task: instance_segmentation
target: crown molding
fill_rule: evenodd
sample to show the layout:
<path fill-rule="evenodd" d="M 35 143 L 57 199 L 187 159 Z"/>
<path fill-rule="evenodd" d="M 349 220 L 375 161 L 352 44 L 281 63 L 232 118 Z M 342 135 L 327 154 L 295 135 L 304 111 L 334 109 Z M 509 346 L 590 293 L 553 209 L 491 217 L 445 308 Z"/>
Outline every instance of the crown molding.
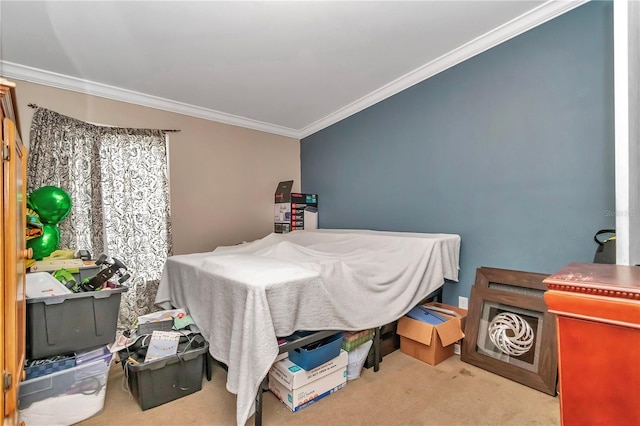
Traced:
<path fill-rule="evenodd" d="M 157 109 L 241 127 L 298 139 L 300 132 L 296 130 L 209 109 L 116 87 L 64 75 L 5 61 L 0 61 L 0 69 L 4 78 L 12 78 L 72 91 Z"/>
<path fill-rule="evenodd" d="M 303 128 L 298 130 L 259 121 L 132 91 L 4 61 L 0 61 L 0 68 L 3 76 L 86 94 L 176 113 L 293 138 L 301 139 L 332 125 L 437 74 L 491 48 L 569 11 L 590 0 L 550 0 L 536 8 L 442 56 L 422 66 L 387 84 L 352 103 Z"/>
<path fill-rule="evenodd" d="M 304 138 L 363 110 L 435 75 L 464 61 L 563 14 L 589 1 L 590 0 L 550 0 L 534 9 L 471 41 L 410 72 L 348 105 L 315 122 L 299 131 L 299 139 Z"/>

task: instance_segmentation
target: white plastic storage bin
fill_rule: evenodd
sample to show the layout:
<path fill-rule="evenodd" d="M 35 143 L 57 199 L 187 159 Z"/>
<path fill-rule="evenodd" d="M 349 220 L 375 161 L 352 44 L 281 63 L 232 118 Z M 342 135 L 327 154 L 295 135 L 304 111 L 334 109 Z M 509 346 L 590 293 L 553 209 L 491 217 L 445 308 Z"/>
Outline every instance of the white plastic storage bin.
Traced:
<path fill-rule="evenodd" d="M 93 361 L 68 369 L 22 382 L 19 387 L 19 402 L 20 418 L 27 426 L 42 425 L 71 425 L 91 417 L 103 411 L 108 376 L 112 354 L 109 352 Z"/>

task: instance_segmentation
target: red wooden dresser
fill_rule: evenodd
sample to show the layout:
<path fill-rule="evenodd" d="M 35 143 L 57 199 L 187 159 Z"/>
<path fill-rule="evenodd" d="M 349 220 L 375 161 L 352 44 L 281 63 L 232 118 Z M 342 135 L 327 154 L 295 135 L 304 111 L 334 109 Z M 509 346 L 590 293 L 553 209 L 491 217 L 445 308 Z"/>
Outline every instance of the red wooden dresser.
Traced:
<path fill-rule="evenodd" d="M 544 280 L 548 289 L 544 296 L 550 313 L 556 314 L 557 322 L 559 373 L 559 390 L 562 426 L 585 425 L 640 425 L 640 267 L 585 263 L 572 263 Z"/>

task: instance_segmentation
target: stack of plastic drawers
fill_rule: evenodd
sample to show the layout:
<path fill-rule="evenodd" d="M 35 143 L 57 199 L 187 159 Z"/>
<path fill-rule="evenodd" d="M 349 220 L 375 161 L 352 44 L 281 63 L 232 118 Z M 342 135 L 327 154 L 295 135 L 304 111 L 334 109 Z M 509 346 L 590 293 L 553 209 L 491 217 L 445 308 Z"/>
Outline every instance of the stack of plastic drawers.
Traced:
<path fill-rule="evenodd" d="M 109 369 L 112 355 L 106 345 L 113 343 L 115 339 L 121 295 L 127 287 L 90 292 L 62 294 L 27 298 L 26 327 L 26 380 L 21 383 L 19 389 L 19 405 L 21 420 L 30 425 L 73 424 L 100 413 L 103 408 Z M 58 281 L 46 273 L 27 274 L 27 286 L 29 290 L 30 281 L 51 279 L 52 288 Z"/>

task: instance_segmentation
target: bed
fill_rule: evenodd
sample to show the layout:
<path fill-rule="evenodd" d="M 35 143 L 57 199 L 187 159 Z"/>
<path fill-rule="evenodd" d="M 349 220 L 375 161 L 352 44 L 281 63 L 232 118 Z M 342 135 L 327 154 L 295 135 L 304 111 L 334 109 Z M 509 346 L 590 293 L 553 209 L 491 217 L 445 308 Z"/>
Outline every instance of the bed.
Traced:
<path fill-rule="evenodd" d="M 380 327 L 396 320 L 444 284 L 445 280 L 458 281 L 460 236 L 453 234 L 434 234 L 355 230 L 305 230 L 282 234 L 274 233 L 253 242 L 217 248 L 213 252 L 171 256 L 166 262 L 155 303 L 164 308 L 183 308 L 188 311 L 209 343 L 211 356 L 228 367 L 226 389 L 237 395 L 236 418 L 238 425 L 244 425 L 255 410 L 255 396 L 279 352 L 277 337 L 290 335 L 299 330 L 317 331 L 328 330 L 352 331 Z"/>

